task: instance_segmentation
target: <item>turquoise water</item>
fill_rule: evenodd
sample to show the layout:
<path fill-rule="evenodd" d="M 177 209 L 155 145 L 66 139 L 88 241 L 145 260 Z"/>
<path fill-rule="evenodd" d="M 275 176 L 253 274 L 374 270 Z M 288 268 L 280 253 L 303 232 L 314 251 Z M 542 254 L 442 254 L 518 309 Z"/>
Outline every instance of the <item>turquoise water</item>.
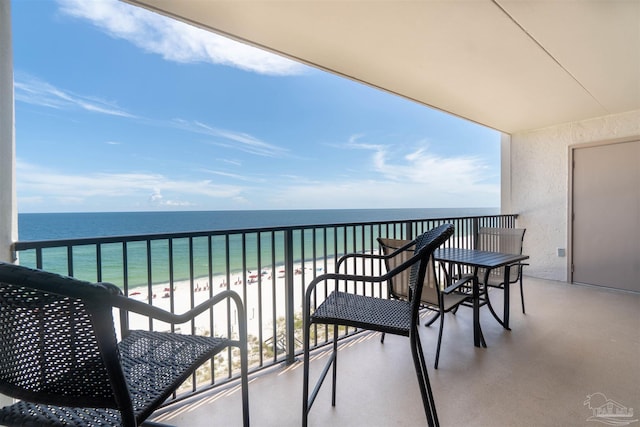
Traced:
<path fill-rule="evenodd" d="M 19 240 L 25 241 L 132 235 L 217 230 L 223 230 L 300 225 L 316 225 L 376 221 L 390 221 L 416 219 L 471 216 L 478 215 L 494 215 L 499 213 L 499 208 L 424 208 L 420 209 L 356 209 L 334 210 L 275 210 L 253 211 L 200 211 L 178 212 L 120 212 L 98 213 L 21 213 L 18 218 Z"/>
<path fill-rule="evenodd" d="M 78 246 L 73 247 L 73 272 L 68 271 L 68 256 L 66 248 L 43 249 L 43 269 L 63 274 L 70 274 L 83 280 L 96 281 L 100 279 L 124 287 L 126 281 L 128 287 L 146 286 L 150 283 L 168 283 L 172 276 L 174 281 L 190 279 L 193 267 L 193 278 L 198 279 L 208 278 L 210 258 L 214 276 L 264 269 L 278 270 L 284 263 L 284 233 L 251 233 L 244 235 L 230 235 L 228 242 L 225 236 L 212 236 L 210 254 L 208 237 L 193 237 L 190 248 L 189 239 L 156 240 L 147 247 L 146 242 L 129 242 L 125 251 L 121 243 L 105 244 L 101 245 L 102 277 L 98 277 L 96 263 L 96 245 Z M 180 212 L 87 213 L 19 214 L 19 241 L 29 241 L 171 233 L 180 232 L 241 229 L 301 225 L 312 225 L 452 217 L 498 214 L 498 209 L 477 208 L 473 209 L 410 209 L 245 211 Z M 331 253 L 341 253 L 352 249 L 352 228 L 338 227 L 338 242 L 334 242 L 333 228 L 326 236 L 320 229 L 316 231 L 316 258 L 324 258 L 323 247 L 328 247 Z M 313 259 L 312 230 L 305 230 L 304 240 L 300 231 L 294 232 L 294 262 Z M 19 254 L 20 264 L 35 267 L 35 251 L 23 251 Z M 365 228 L 365 251 L 371 239 L 370 231 Z M 123 260 L 126 254 L 128 268 L 125 275 Z M 152 260 L 150 268 L 147 263 L 148 251 Z M 191 250 L 193 266 L 189 264 Z M 228 247 L 229 259 L 225 256 Z"/>

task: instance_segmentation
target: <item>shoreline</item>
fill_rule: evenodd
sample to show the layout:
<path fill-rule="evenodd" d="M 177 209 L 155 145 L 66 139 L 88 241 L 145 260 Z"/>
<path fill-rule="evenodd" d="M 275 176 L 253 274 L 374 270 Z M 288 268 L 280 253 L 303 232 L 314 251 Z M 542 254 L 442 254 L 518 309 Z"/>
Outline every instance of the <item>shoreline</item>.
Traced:
<path fill-rule="evenodd" d="M 230 273 L 231 284 L 226 285 L 227 274 L 213 275 L 213 288 L 208 282 L 208 277 L 193 279 L 193 292 L 191 292 L 191 279 L 157 284 L 151 287 L 152 294 L 150 299 L 147 286 L 131 288 L 128 296 L 137 300 L 177 314 L 182 314 L 220 292 L 227 289 L 235 291 L 242 299 L 246 315 L 248 336 L 261 337 L 263 342 L 273 337 L 274 329 L 273 322 L 286 315 L 285 271 L 283 266 L 277 266 L 275 278 L 270 268 L 265 268 L 259 273 L 250 269 L 245 273 Z M 335 258 L 327 259 L 327 268 L 325 272 L 324 263 L 315 262 L 316 271 L 313 270 L 313 261 L 304 264 L 298 263 L 294 264 L 293 287 L 295 312 L 301 312 L 305 287 L 317 276 L 335 271 Z M 213 335 L 225 335 L 227 327 L 227 304 L 221 302 L 214 306 L 213 315 Z M 211 332 L 211 320 L 207 310 L 196 317 L 195 321 L 175 325 L 175 330 L 195 328 L 197 333 Z M 130 312 L 128 326 L 132 329 L 149 329 L 149 318 Z M 154 330 L 164 331 L 172 329 L 170 324 L 154 320 L 153 325 Z M 232 303 L 230 318 L 232 332 L 237 332 L 237 316 Z M 318 298 L 322 298 L 325 293 L 324 286 L 318 286 Z M 352 272 L 354 266 L 347 266 L 346 271 Z M 370 271 L 370 263 L 366 263 L 365 269 Z M 332 284 L 328 292 L 334 288 Z M 173 310 L 170 309 L 173 300 Z M 247 284 L 243 281 L 246 276 Z"/>
<path fill-rule="evenodd" d="M 229 275 L 231 283 L 227 284 L 227 274 L 214 275 L 212 279 L 213 287 L 209 282 L 208 277 L 193 279 L 193 293 L 191 279 L 157 284 L 151 287 L 152 295 L 149 299 L 148 287 L 136 287 L 130 289 L 129 297 L 178 314 L 184 313 L 222 291 L 229 289 L 236 292 L 242 300 L 246 314 L 248 335 L 256 337 L 262 336 L 264 340 L 273 337 L 273 321 L 285 316 L 285 282 L 284 267 L 277 267 L 275 278 L 271 269 L 264 269 L 259 275 L 252 270 L 245 273 L 234 273 Z M 214 306 L 213 315 L 213 335 L 219 335 L 218 331 L 227 330 L 227 306 L 223 301 Z M 308 284 L 314 277 L 312 268 L 306 268 L 301 264 L 297 264 L 293 267 L 300 273 L 294 275 L 294 289 L 300 289 L 303 277 Z M 211 330 L 210 316 L 205 312 L 195 318 L 193 325 L 200 334 Z M 130 314 L 129 323 L 131 329 L 145 329 L 149 327 L 149 318 L 140 315 Z M 170 330 L 172 325 L 153 320 L 154 330 Z M 237 330 L 237 317 L 233 304 L 231 304 L 231 322 L 232 332 Z M 300 310 L 302 303 L 300 292 L 294 292 L 294 305 Z M 174 326 L 181 329 L 186 326 L 190 328 L 191 322 Z M 317 275 L 325 273 L 324 269 L 317 271 Z M 173 301 L 173 310 L 170 309 Z"/>
<path fill-rule="evenodd" d="M 193 293 L 190 279 L 151 285 L 152 295 L 149 299 L 148 286 L 130 288 L 129 296 L 138 300 L 177 314 L 182 314 L 223 290 L 229 289 L 237 292 L 243 302 L 246 315 L 248 335 L 265 341 L 276 338 L 273 334 L 280 335 L 283 325 L 273 325 L 286 315 L 286 293 L 285 266 L 275 266 L 275 272 L 270 268 L 263 268 L 260 272 L 252 270 L 229 273 L 230 284 L 226 282 L 227 274 L 213 275 L 212 280 L 213 286 L 209 285 L 209 277 L 193 278 Z M 294 263 L 293 288 L 293 297 L 294 313 L 301 312 L 307 286 L 316 276 L 334 272 L 336 257 L 324 258 Z M 214 308 L 212 318 L 206 311 L 196 317 L 195 321 L 175 326 L 176 330 L 191 326 L 199 333 L 212 332 L 212 335 L 225 335 L 227 328 L 227 304 L 219 303 Z M 384 269 L 383 261 L 360 260 L 355 265 L 351 261 L 343 264 L 340 271 L 353 274 L 356 267 L 358 274 L 379 274 L 380 267 Z M 129 314 L 129 324 L 131 329 L 148 329 L 150 325 L 149 318 L 136 314 Z M 334 289 L 334 284 L 324 286 L 320 285 L 316 289 L 316 298 L 321 301 Z M 382 282 L 371 287 L 367 294 L 386 294 L 386 284 Z M 362 282 L 345 284 L 340 282 L 340 290 L 362 289 Z M 171 330 L 170 324 L 154 320 L 152 325 L 155 330 Z M 230 316 L 232 332 L 237 332 L 237 317 L 234 309 Z M 378 254 L 379 250 L 375 249 L 366 253 Z M 382 291 L 374 289 L 378 286 L 382 286 Z M 173 299 L 169 297 L 173 291 Z M 173 310 L 170 304 L 173 300 Z"/>

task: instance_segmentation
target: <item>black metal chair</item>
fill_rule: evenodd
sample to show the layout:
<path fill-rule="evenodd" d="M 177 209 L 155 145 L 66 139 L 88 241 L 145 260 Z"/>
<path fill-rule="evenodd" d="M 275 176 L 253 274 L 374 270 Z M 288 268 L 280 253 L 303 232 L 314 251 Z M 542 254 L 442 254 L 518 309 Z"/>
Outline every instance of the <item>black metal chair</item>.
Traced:
<path fill-rule="evenodd" d="M 409 337 L 411 350 L 428 425 L 433 426 L 439 425 L 435 403 L 429 380 L 418 330 L 419 322 L 420 298 L 415 296 L 421 294 L 428 263 L 433 251 L 450 237 L 454 230 L 453 225 L 445 224 L 421 234 L 410 244 L 415 245 L 414 255 L 397 267 L 386 273 L 378 276 L 372 276 L 332 273 L 319 276 L 311 282 L 305 294 L 304 321 L 303 421 L 303 427 L 307 426 L 309 411 L 329 370 L 333 365 L 332 404 L 335 407 L 336 391 L 338 325 L 348 326 Z M 410 268 L 409 300 L 402 300 L 372 297 L 337 291 L 337 282 L 341 280 L 374 283 L 384 282 Z M 333 351 L 311 395 L 309 395 L 309 373 L 310 329 L 313 324 L 333 325 Z M 312 312 L 311 300 L 318 284 L 333 279 L 336 284 L 336 289 Z M 389 257 L 369 254 L 371 258 Z M 339 261 L 335 271 L 339 271 Z M 340 260 L 351 257 L 347 255 Z"/>
<path fill-rule="evenodd" d="M 507 253 L 521 255 L 523 248 L 523 240 L 526 229 L 516 228 L 504 228 L 482 227 L 478 230 L 476 245 L 477 250 Z M 522 310 L 525 314 L 525 308 L 522 277 L 522 273 L 523 267 L 529 264 L 520 262 L 510 266 L 508 283 L 505 284 L 504 275 L 504 268 L 489 269 L 479 269 L 478 273 L 478 277 L 480 281 L 481 289 L 487 304 L 493 316 L 500 321 L 491 304 L 488 293 L 488 288 L 494 288 L 503 289 L 507 285 L 519 282 Z"/>
<path fill-rule="evenodd" d="M 43 271 L 0 262 L 0 393 L 21 400 L 0 410 L 0 424 L 10 426 L 136 426 L 142 424 L 198 367 L 229 346 L 240 347 L 243 424 L 249 426 L 247 344 L 247 336 L 243 304 L 239 296 L 234 291 L 224 291 L 180 316 L 123 296 L 119 288 L 109 283 L 91 283 Z M 121 341 L 117 343 L 113 315 L 114 308 L 120 309 L 121 319 L 126 324 L 126 312 L 134 312 L 173 324 L 185 323 L 220 302 L 234 300 L 238 312 L 239 339 L 209 337 L 137 330 L 126 331 Z"/>
<path fill-rule="evenodd" d="M 426 269 L 420 302 L 423 307 L 435 311 L 436 315 L 424 325 L 428 327 L 440 317 L 440 324 L 434 368 L 438 368 L 445 313 L 455 312 L 460 305 L 471 300 L 473 296 L 465 290 L 474 279 L 474 275 L 466 275 L 461 277 L 445 289 L 441 289 L 436 269 L 436 264 L 430 256 Z M 388 255 L 385 259 L 386 271 L 391 271 L 410 258 L 415 245 L 413 241 L 383 238 L 377 238 L 384 255 Z M 389 294 L 392 298 L 403 300 L 409 300 L 409 276 L 406 270 L 389 279 Z"/>

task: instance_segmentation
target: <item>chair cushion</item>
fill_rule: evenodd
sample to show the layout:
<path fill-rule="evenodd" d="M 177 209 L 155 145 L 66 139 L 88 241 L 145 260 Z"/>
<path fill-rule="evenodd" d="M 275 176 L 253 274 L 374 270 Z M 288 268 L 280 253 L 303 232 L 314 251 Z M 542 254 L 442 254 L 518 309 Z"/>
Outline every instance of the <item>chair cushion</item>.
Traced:
<path fill-rule="evenodd" d="M 137 419 L 145 419 L 170 396 L 172 392 L 184 382 L 192 372 L 207 360 L 227 347 L 231 343 L 227 339 L 212 337 L 188 335 L 173 333 L 134 330 L 119 343 L 122 366 L 130 391 L 135 413 Z"/>
<path fill-rule="evenodd" d="M 145 419 L 167 399 L 175 389 L 181 385 L 193 372 L 207 360 L 228 346 L 230 341 L 222 338 L 186 335 L 160 332 L 136 331 L 132 332 L 118 344 L 123 369 L 131 395 L 136 419 L 141 420 Z M 71 425 L 94 426 L 122 426 L 120 411 L 112 409 L 67 407 L 38 404 L 22 401 L 13 405 L 0 409 L 0 424 L 5 425 L 38 426 L 56 426 Z"/>
<path fill-rule="evenodd" d="M 394 334 L 398 335 L 409 336 L 411 325 L 411 307 L 409 303 L 403 300 L 383 299 L 334 291 L 323 302 L 310 317 L 311 323 L 336 324 L 345 325 Z"/>
<path fill-rule="evenodd" d="M 10 426 L 40 427 L 49 426 L 122 426 L 122 421 L 119 411 L 114 409 L 65 407 L 61 407 L 42 404 L 37 404 L 24 401 L 20 401 L 12 405 L 0 409 L 0 424 Z"/>

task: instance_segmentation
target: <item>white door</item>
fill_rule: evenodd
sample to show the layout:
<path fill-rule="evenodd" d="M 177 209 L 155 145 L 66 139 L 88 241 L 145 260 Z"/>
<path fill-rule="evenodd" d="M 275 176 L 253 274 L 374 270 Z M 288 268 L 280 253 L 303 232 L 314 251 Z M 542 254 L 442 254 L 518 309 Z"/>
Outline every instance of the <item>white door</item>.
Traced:
<path fill-rule="evenodd" d="M 640 292 L 640 140 L 573 149 L 572 212 L 572 252 L 573 282 L 589 284 Z"/>

